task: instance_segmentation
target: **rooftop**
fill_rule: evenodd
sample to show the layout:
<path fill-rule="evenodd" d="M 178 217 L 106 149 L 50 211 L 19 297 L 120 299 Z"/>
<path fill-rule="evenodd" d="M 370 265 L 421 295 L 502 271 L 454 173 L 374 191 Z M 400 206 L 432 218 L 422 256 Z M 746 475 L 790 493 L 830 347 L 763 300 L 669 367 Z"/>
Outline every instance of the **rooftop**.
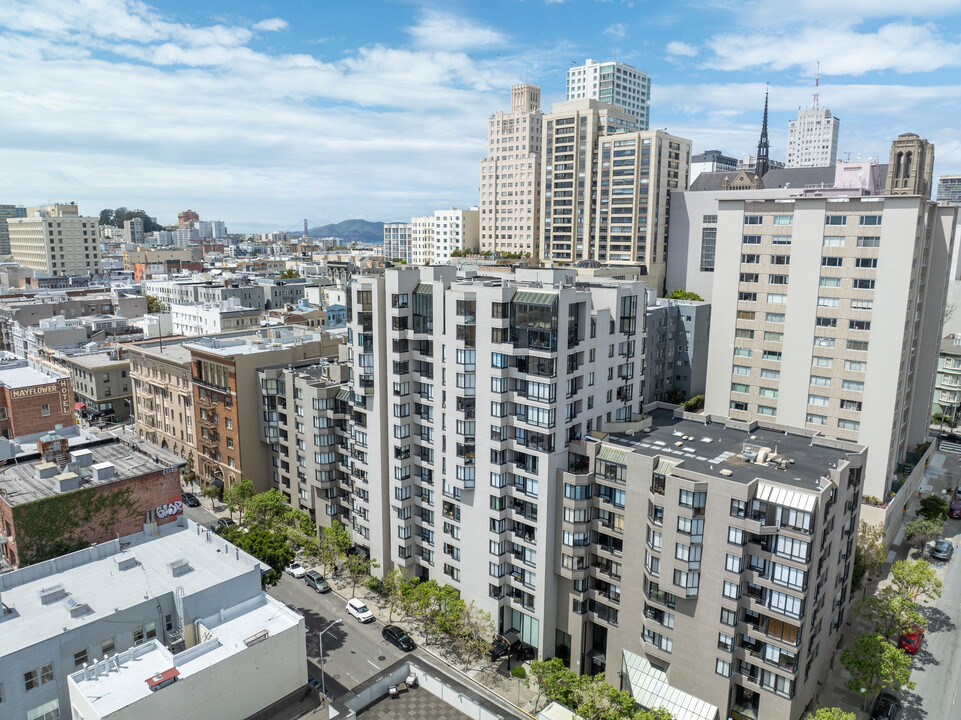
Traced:
<path fill-rule="evenodd" d="M 302 617 L 278 601 L 265 594 L 225 612 L 226 619 L 215 624 L 204 621 L 204 625 L 211 635 L 209 639 L 175 655 L 155 639 L 120 653 L 108 660 L 103 660 L 89 668 L 75 672 L 70 677 L 71 681 L 91 704 L 101 717 L 107 716 L 150 695 L 152 691 L 146 680 L 174 670 L 179 681 L 195 675 L 223 660 L 245 650 L 260 632 L 273 636 L 298 625 Z"/>
<path fill-rule="evenodd" d="M 27 366 L 4 369 L 0 368 L 0 384 L 12 389 L 30 387 L 56 383 L 60 379 L 66 377 L 66 375 L 57 374 L 47 371 L 43 371 Z"/>
<path fill-rule="evenodd" d="M 92 370 L 98 370 L 108 366 L 121 365 L 126 365 L 129 361 L 125 359 L 114 359 L 110 354 L 104 353 L 97 353 L 95 354 L 82 354 L 69 356 L 69 360 L 72 364 Z"/>
<path fill-rule="evenodd" d="M 610 434 L 606 441 L 623 445 L 647 456 L 658 454 L 682 468 L 731 481 L 748 483 L 756 479 L 771 481 L 810 491 L 820 491 L 823 479 L 846 454 L 862 452 L 863 446 L 827 438 L 807 430 L 750 425 L 751 430 L 743 429 L 745 424 L 713 416 L 699 415 L 697 420 L 675 417 L 673 409 L 661 408 L 649 411 L 652 421 L 651 429 L 629 434 Z M 775 461 L 760 465 L 754 461 L 762 448 L 769 448 L 771 453 L 786 460 L 784 470 Z M 720 472 L 729 470 L 733 474 L 723 477 Z"/>
<path fill-rule="evenodd" d="M 322 332 L 310 330 L 296 326 L 281 326 L 237 335 L 221 336 L 213 336 L 196 339 L 184 344 L 185 348 L 227 357 L 260 353 L 322 339 Z"/>
<path fill-rule="evenodd" d="M 171 463 L 167 457 L 163 458 L 140 449 L 135 449 L 111 438 L 103 444 L 70 445 L 71 461 L 61 468 L 47 468 L 49 473 L 43 473 L 44 467 L 51 465 L 42 456 L 29 460 L 20 460 L 0 470 L 0 492 L 7 503 L 13 506 L 60 494 L 60 482 L 64 475 L 72 472 L 79 476 L 79 489 L 106 485 L 179 466 L 183 462 Z M 114 468 L 112 472 L 95 473 L 95 466 L 108 463 Z M 95 442 L 104 443 L 98 435 Z M 88 458 L 81 461 L 76 460 L 82 457 Z"/>
<path fill-rule="evenodd" d="M 51 639 L 77 628 L 141 605 L 148 599 L 173 593 L 178 586 L 184 587 L 184 598 L 250 573 L 251 587 L 260 589 L 260 565 L 257 560 L 182 516 L 176 522 L 158 527 L 154 536 L 141 532 L 0 575 L 1 606 L 0 611 L 0 658 Z M 171 565 L 189 559 L 189 569 L 174 575 Z M 51 601 L 52 590 L 65 599 Z M 84 606 L 84 613 L 70 610 L 78 605 Z"/>

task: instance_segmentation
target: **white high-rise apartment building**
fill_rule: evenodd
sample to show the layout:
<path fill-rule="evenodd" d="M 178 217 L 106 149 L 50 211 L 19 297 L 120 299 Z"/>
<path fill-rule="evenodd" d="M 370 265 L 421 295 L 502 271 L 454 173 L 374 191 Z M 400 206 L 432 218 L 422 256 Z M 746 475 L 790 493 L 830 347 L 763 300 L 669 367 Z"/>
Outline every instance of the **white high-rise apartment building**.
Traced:
<path fill-rule="evenodd" d="M 788 125 L 788 141 L 786 167 L 826 167 L 836 163 L 839 132 L 839 119 L 833 116 L 829 108 L 815 107 L 799 110 L 797 120 L 790 121 Z"/>
<path fill-rule="evenodd" d="M 488 123 L 488 148 L 486 158 L 481 161 L 480 196 L 480 250 L 536 255 L 540 201 L 540 171 L 542 136 L 542 114 L 540 110 L 540 88 L 529 83 L 512 86 L 511 112 L 498 111 L 491 116 Z"/>
<path fill-rule="evenodd" d="M 455 250 L 461 253 L 477 252 L 479 231 L 479 209 L 475 206 L 468 210 L 462 210 L 452 207 L 446 210 L 438 210 L 432 215 L 412 218 L 410 226 L 410 241 L 412 262 L 419 265 L 426 264 L 441 265 L 449 263 Z"/>
<path fill-rule="evenodd" d="M 408 264 L 412 262 L 411 239 L 411 223 L 389 223 L 384 225 L 384 256 L 387 261 L 400 260 Z"/>
<path fill-rule="evenodd" d="M 514 627 L 545 656 L 552 656 L 555 642 L 553 618 L 560 608 L 554 539 L 560 532 L 558 471 L 568 469 L 568 445 L 591 432 L 630 428 L 641 416 L 646 285 L 642 282 L 607 280 L 579 282 L 573 270 L 520 270 L 515 275 L 458 281 L 453 267 L 391 268 L 382 276 L 356 275 L 348 291 L 353 369 L 351 475 L 354 484 L 349 517 L 355 540 L 382 562 L 379 573 L 399 565 L 408 573 L 457 587 L 463 597 L 490 612 L 500 632 Z"/>
<path fill-rule="evenodd" d="M 692 141 L 660 131 L 637 131 L 632 116 L 620 108 L 594 100 L 575 100 L 554 105 L 551 113 L 544 118 L 544 159 L 542 165 L 542 195 L 539 260 L 565 263 L 594 261 L 606 264 L 640 265 L 648 275 L 646 282 L 658 292 L 662 291 L 665 278 L 671 195 L 672 191 L 687 189 Z"/>
<path fill-rule="evenodd" d="M 864 494 L 884 499 L 904 454 L 927 438 L 930 407 L 949 273 L 949 259 L 958 208 L 934 204 L 924 194 L 878 194 L 880 187 L 866 188 L 838 186 L 799 193 L 787 199 L 777 190 L 769 197 L 719 199 L 716 224 L 706 411 L 745 421 L 759 417 L 870 447 Z M 922 156 L 921 141 L 912 135 L 898 141 L 916 141 L 914 157 Z M 924 184 L 906 186 L 907 192 Z"/>
<path fill-rule="evenodd" d="M 101 273 L 98 218 L 80 216 L 74 204 L 27 208 L 26 217 L 7 219 L 10 242 L 10 253 L 18 264 L 56 276 L 88 276 Z"/>
<path fill-rule="evenodd" d="M 584 65 L 572 67 L 567 72 L 566 100 L 593 99 L 615 105 L 625 110 L 636 119 L 637 128 L 641 130 L 649 130 L 650 113 L 649 108 L 651 82 L 648 75 L 630 65 L 614 61 L 598 62 L 592 59 L 587 59 Z"/>

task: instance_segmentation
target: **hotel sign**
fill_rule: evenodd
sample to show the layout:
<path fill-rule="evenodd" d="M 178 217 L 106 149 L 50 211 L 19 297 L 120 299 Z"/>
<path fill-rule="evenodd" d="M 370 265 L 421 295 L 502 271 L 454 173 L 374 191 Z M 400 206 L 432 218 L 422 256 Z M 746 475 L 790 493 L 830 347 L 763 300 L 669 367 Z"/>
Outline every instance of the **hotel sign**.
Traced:
<path fill-rule="evenodd" d="M 37 386 L 11 390 L 10 393 L 11 398 L 18 399 L 42 395 L 60 392 L 59 391 L 58 387 L 51 385 L 45 385 L 41 386 Z"/>

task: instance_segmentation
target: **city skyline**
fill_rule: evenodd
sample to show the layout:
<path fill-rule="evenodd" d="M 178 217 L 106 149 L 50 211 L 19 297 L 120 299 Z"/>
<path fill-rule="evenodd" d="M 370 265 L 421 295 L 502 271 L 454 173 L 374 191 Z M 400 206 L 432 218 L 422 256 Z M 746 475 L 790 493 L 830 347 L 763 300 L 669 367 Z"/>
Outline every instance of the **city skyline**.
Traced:
<path fill-rule="evenodd" d="M 756 148 L 765 82 L 770 82 L 772 158 L 786 158 L 787 123 L 812 102 L 817 60 L 821 65 L 820 103 L 843 120 L 838 156 L 885 158 L 890 138 L 910 130 L 932 141 L 938 148 L 935 176 L 961 167 L 961 144 L 950 135 L 961 93 L 950 74 L 961 62 L 961 44 L 951 41 L 961 8 L 944 0 L 915 3 L 909 16 L 901 4 L 802 0 L 775 11 L 761 3 L 684 3 L 640 8 L 629 2 L 591 3 L 550 1 L 434 4 L 391 2 L 358 11 L 345 5 L 317 7 L 213 2 L 199 8 L 170 0 L 146 4 L 112 0 L 46 0 L 6 3 L 0 10 L 0 68 L 8 80 L 0 95 L 2 202 L 28 205 L 76 200 L 85 216 L 119 205 L 144 209 L 168 225 L 185 206 L 227 222 L 232 231 L 298 230 L 306 216 L 314 226 L 356 217 L 388 222 L 407 219 L 445 206 L 470 207 L 478 202 L 479 161 L 485 156 L 487 118 L 509 104 L 511 84 L 528 81 L 542 87 L 542 110 L 564 99 L 566 69 L 591 57 L 602 62 L 614 57 L 647 72 L 651 79 L 651 127 L 693 140 L 694 153 L 716 148 L 739 157 Z"/>

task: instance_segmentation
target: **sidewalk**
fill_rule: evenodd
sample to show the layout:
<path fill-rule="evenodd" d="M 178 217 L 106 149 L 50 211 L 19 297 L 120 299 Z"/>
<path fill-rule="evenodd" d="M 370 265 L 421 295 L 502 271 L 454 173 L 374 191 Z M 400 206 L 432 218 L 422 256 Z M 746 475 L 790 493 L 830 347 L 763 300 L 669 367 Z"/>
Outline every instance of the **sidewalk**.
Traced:
<path fill-rule="evenodd" d="M 488 656 L 474 657 L 469 667 L 442 635 L 435 638 L 429 646 L 425 642 L 422 623 L 413 618 L 405 618 L 396 609 L 389 623 L 401 625 L 416 643 L 419 649 L 429 654 L 449 672 L 477 684 L 479 691 L 492 693 L 524 714 L 532 717 L 536 716 L 534 705 L 539 693 L 527 687 L 525 681 L 506 674 L 506 659 L 493 663 Z M 351 595 L 352 583 L 348 577 L 324 574 L 334 592 L 346 602 L 352 596 L 364 600 L 377 619 L 384 624 L 388 624 L 388 607 L 381 595 L 369 590 L 363 583 L 356 586 L 355 595 Z M 545 698 L 541 697 L 538 709 L 542 709 L 547 704 Z M 529 676 L 529 663 L 522 663 Z M 521 664 L 513 660 L 512 667 Z M 323 572 L 322 567 L 316 567 L 318 571 Z"/>
<path fill-rule="evenodd" d="M 842 642 L 830 659 L 832 671 L 816 702 L 816 707 L 838 707 L 848 712 L 854 712 L 858 720 L 870 718 L 870 712 L 861 710 L 862 699 L 860 695 L 847 689 L 844 684 L 850 679 L 850 675 L 838 661 L 842 649 L 853 647 L 855 637 L 869 630 L 870 626 L 855 614 L 852 606 L 847 615 Z M 950 500 L 950 494 L 959 483 L 959 462 L 956 456 L 936 451 L 932 456 L 931 463 L 925 470 L 925 475 L 920 488 L 922 498 L 935 493 Z M 916 518 L 920 499 L 917 495 L 909 499 L 901 529 L 895 537 L 895 542 L 889 550 L 880 579 L 872 579 L 855 595 L 855 601 L 887 584 L 890 568 L 895 562 L 915 557 L 904 537 L 903 525 Z M 939 565 L 938 575 L 943 577 L 945 570 Z M 946 489 L 948 496 L 943 494 Z"/>

